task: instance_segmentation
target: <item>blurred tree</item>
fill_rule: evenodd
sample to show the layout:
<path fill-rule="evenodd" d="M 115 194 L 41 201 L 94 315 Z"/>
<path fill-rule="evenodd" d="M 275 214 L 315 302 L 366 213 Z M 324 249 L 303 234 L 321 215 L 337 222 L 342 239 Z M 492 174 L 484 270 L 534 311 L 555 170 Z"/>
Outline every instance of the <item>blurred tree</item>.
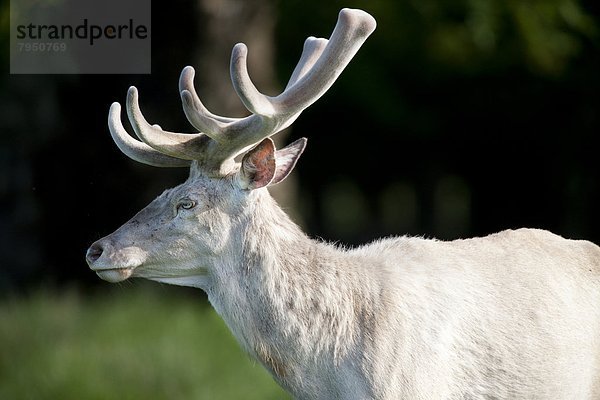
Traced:
<path fill-rule="evenodd" d="M 310 229 L 322 236 L 356 243 L 383 233 L 415 233 L 450 238 L 524 225 L 550 228 L 567 235 L 582 236 L 593 234 L 598 215 L 587 205 L 600 195 L 589 183 L 598 177 L 598 170 L 582 152 L 599 140 L 591 133 L 600 127 L 594 110 L 598 103 L 598 19 L 596 3 L 573 0 L 511 1 L 499 0 L 407 0 L 403 1 L 361 0 L 322 2 L 314 0 L 279 0 L 280 22 L 277 35 L 285 60 L 293 60 L 292 50 L 282 44 L 296 42 L 301 31 L 325 36 L 339 7 L 360 7 L 375 15 L 379 27 L 327 97 L 331 99 L 316 105 L 311 114 L 295 123 L 298 132 L 314 132 L 302 171 L 302 180 L 312 204 L 307 206 Z M 326 197 L 341 183 L 350 180 L 356 188 L 346 194 L 361 193 L 357 200 L 339 202 Z M 334 220 L 356 219 L 360 213 L 360 234 L 331 225 L 331 203 L 338 204 Z M 394 200 L 418 212 L 416 219 L 400 218 L 390 205 Z"/>
<path fill-rule="evenodd" d="M 228 63 L 231 50 L 236 43 L 244 42 L 249 48 L 248 67 L 251 78 L 260 91 L 269 95 L 277 95 L 283 89 L 275 74 L 275 29 L 277 18 L 272 0 L 198 0 L 198 20 L 204 22 L 198 25 L 198 46 L 194 57 L 199 70 L 196 76 L 197 86 L 204 96 L 208 108 L 221 115 L 240 117 L 247 116 L 248 112 L 232 89 Z M 294 210 L 297 186 L 296 179 L 292 176 L 279 185 L 270 188 L 271 192 L 282 206 Z M 277 134 L 274 138 L 278 147 L 284 146 L 288 131 Z"/>
<path fill-rule="evenodd" d="M 9 62 L 10 12 L 9 2 L 2 2 L 0 6 L 0 48 L 4 49 L 0 54 L 0 119 L 1 123 L 0 130 L 0 294 L 17 281 L 22 282 L 34 279 L 43 260 L 40 250 L 44 238 L 37 229 L 41 214 L 41 206 L 36 191 L 34 159 L 37 152 L 51 140 L 52 134 L 59 126 L 60 112 L 55 102 L 58 90 L 57 83 L 69 80 L 63 77 L 50 81 L 31 80 L 24 76 L 9 76 L 8 66 Z"/>
<path fill-rule="evenodd" d="M 8 46 L 4 46 L 0 94 L 0 290 L 13 284 L 44 279 L 97 282 L 82 258 L 88 244 L 117 227 L 161 191 L 184 180 L 187 171 L 157 169 L 132 162 L 117 151 L 106 130 L 106 113 L 111 101 L 123 101 L 127 86 L 134 84 L 140 88 L 141 106 L 150 121 L 171 130 L 191 131 L 176 96 L 176 79 L 184 64 L 197 66 L 197 90 L 209 108 L 220 114 L 246 115 L 230 84 L 228 61 L 232 46 L 240 40 L 248 44 L 250 73 L 257 86 L 268 94 L 277 94 L 298 61 L 304 39 L 309 35 L 329 37 L 340 7 L 360 7 L 377 17 L 378 28 L 329 92 L 294 123 L 294 135 L 310 137 L 309 146 L 299 165 L 299 204 L 285 209 L 300 211 L 310 234 L 354 244 L 388 234 L 410 233 L 445 238 L 482 234 L 509 227 L 530 226 L 549 228 L 563 235 L 600 241 L 600 168 L 597 161 L 600 97 L 599 4 L 590 0 L 398 0 L 331 0 L 177 0 L 153 3 L 152 38 L 152 75 L 70 76 L 8 76 Z M 8 1 L 0 5 L 0 42 L 9 44 Z"/>

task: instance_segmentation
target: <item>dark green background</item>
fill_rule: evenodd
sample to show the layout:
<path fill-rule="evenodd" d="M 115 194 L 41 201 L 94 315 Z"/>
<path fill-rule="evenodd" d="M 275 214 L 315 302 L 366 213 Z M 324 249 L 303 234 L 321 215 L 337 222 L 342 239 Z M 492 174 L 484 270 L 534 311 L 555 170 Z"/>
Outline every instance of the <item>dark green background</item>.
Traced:
<path fill-rule="evenodd" d="M 298 59 L 303 39 L 310 35 L 328 37 L 341 7 L 362 7 L 377 18 L 378 28 L 330 91 L 295 122 L 288 141 L 303 136 L 310 138 L 308 148 L 297 167 L 299 220 L 310 235 L 353 245 L 391 234 L 410 234 L 445 239 L 488 234 L 502 229 L 526 226 L 549 229 L 564 236 L 600 241 L 600 166 L 599 147 L 600 73 L 598 3 L 593 1 L 559 0 L 527 1 L 486 0 L 274 1 L 276 19 L 276 69 L 282 87 Z M 42 282 L 98 284 L 98 280 L 83 261 L 87 245 L 118 227 L 165 188 L 184 181 L 187 170 L 162 170 L 137 164 L 121 154 L 111 140 L 106 125 L 108 107 L 112 101 L 124 101 L 128 85 L 138 86 L 148 118 L 171 130 L 192 131 L 183 114 L 176 88 L 179 73 L 200 45 L 197 33 L 204 23 L 193 1 L 154 2 L 152 10 L 152 75 L 8 75 L 8 7 L 2 6 L 3 69 L 0 85 L 0 290 L 17 290 Z M 210 93 L 199 93 L 210 102 Z"/>

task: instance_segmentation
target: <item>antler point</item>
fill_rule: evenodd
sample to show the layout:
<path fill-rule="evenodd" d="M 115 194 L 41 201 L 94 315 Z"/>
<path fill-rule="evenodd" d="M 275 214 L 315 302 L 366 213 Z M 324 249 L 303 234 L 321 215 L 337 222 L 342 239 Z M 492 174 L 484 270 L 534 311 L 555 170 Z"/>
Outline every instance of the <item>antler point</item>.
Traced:
<path fill-rule="evenodd" d="M 185 66 L 182 70 L 182 75 L 191 75 L 192 79 L 195 74 L 195 69 L 191 66 L 187 65 L 189 66 Z"/>

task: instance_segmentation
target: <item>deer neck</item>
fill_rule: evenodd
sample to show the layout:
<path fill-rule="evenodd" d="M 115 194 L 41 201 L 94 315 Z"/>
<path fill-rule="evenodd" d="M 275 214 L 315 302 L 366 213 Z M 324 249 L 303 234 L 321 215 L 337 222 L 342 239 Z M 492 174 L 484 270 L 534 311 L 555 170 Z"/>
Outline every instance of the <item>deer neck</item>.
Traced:
<path fill-rule="evenodd" d="M 350 277 L 344 274 L 344 263 L 339 260 L 345 254 L 330 246 L 310 239 L 289 218 L 277 205 L 265 190 L 253 203 L 255 208 L 246 212 L 246 233 L 237 244 L 241 250 L 236 261 L 237 273 L 224 283 L 218 297 L 210 300 L 245 349 L 263 363 L 282 382 L 300 366 L 318 363 L 321 355 L 338 359 L 346 352 L 355 338 L 351 337 L 351 325 L 356 322 L 354 304 L 346 300 L 357 296 Z M 337 262 L 331 262 L 335 257 Z"/>

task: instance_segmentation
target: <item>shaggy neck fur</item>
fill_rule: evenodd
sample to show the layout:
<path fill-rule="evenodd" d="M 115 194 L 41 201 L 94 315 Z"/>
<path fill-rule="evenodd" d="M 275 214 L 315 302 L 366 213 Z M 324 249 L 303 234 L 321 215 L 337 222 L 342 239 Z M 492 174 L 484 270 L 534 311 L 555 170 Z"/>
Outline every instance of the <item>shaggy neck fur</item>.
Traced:
<path fill-rule="evenodd" d="M 280 383 L 291 391 L 300 390 L 322 389 L 323 382 L 315 381 L 325 378 L 316 376 L 319 371 L 334 370 L 342 364 L 360 338 L 355 336 L 361 332 L 356 326 L 362 324 L 372 304 L 365 290 L 371 285 L 358 285 L 353 277 L 353 270 L 345 267 L 356 262 L 340 262 L 351 255 L 328 245 L 309 239 L 276 204 L 266 190 L 258 190 L 250 196 L 247 210 L 238 220 L 240 227 L 231 230 L 243 234 L 232 242 L 231 257 L 223 260 L 216 270 L 232 272 L 221 275 L 209 297 L 216 310 L 220 313 L 244 348 L 266 366 Z M 314 375 L 315 382 L 306 382 L 306 378 Z M 305 378 L 303 382 L 294 381 L 301 376 Z"/>

